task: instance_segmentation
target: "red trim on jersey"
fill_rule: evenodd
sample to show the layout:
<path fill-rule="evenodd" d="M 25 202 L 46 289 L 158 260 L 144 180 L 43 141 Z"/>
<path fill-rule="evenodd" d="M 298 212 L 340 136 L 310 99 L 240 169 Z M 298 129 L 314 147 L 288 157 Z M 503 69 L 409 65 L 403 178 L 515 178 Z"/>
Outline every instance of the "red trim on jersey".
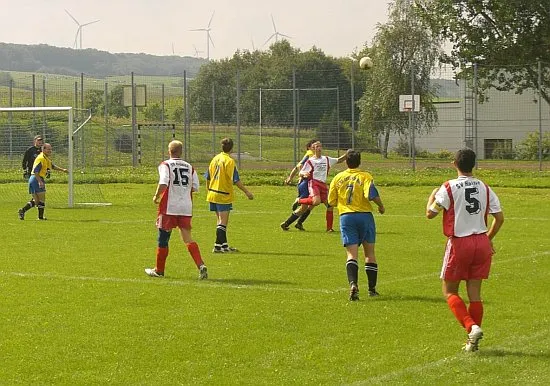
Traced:
<path fill-rule="evenodd" d="M 489 198 L 490 200 L 489 188 L 487 184 L 484 184 L 486 188 L 486 195 L 487 197 L 486 208 L 484 216 L 485 225 L 487 228 L 488 222 L 489 206 L 490 203 Z"/>
<path fill-rule="evenodd" d="M 444 183 L 444 185 L 450 200 L 450 204 L 448 209 L 444 210 L 443 217 L 443 233 L 448 237 L 454 236 L 455 213 L 454 206 L 454 199 L 452 193 L 451 187 L 448 181 Z"/>
<path fill-rule="evenodd" d="M 324 156 L 327 166 L 326 170 L 327 170 L 325 178 L 325 183 L 329 173 L 330 167 L 330 163 L 328 157 L 329 156 Z"/>
<path fill-rule="evenodd" d="M 169 184 L 165 190 L 162 194 L 159 205 L 158 210 L 158 214 L 166 214 L 169 192 L 169 187 L 171 182 L 172 176 L 169 170 L 169 180 L 170 178 Z M 169 169 L 169 165 L 164 161 L 160 163 L 162 164 L 160 165 L 164 165 Z"/>

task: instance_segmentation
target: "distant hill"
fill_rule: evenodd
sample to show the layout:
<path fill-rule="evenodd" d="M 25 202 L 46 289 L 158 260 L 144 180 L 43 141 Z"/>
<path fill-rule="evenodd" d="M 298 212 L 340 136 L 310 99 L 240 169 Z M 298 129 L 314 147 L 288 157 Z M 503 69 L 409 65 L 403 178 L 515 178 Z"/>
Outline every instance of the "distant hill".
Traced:
<path fill-rule="evenodd" d="M 180 75 L 186 70 L 189 77 L 196 76 L 201 65 L 207 63 L 205 59 L 189 57 L 171 56 L 156 56 L 147 54 L 121 53 L 114 54 L 109 52 L 92 49 L 77 50 L 69 48 L 56 47 L 43 44 L 37 45 L 25 45 L 5 43 L 0 43 L 0 70 L 9 71 L 16 71 L 33 72 L 68 75 L 74 76 L 83 73 L 88 76 L 100 78 L 119 75 L 129 75 L 132 71 L 137 75 L 161 76 Z"/>

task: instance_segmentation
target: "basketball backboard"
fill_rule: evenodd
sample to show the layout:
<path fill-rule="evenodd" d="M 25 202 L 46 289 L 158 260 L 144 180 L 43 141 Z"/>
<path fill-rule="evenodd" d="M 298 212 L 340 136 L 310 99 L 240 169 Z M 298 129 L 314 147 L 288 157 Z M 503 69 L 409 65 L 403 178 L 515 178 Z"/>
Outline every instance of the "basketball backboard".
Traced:
<path fill-rule="evenodd" d="M 412 111 L 413 107 L 413 100 L 412 95 L 400 95 L 399 98 L 399 111 L 402 112 L 408 112 Z M 419 112 L 420 110 L 420 95 L 414 95 L 414 112 Z"/>

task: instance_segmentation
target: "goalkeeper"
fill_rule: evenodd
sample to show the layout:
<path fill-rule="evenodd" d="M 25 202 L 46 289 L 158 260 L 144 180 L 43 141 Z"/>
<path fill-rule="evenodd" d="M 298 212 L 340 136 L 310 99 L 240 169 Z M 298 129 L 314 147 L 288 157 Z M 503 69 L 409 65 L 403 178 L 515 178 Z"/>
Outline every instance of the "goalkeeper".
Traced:
<path fill-rule="evenodd" d="M 22 163 L 23 173 L 24 180 L 28 180 L 32 173 L 32 169 L 34 162 L 37 157 L 41 152 L 41 149 L 43 145 L 43 137 L 40 135 L 36 135 L 34 138 L 33 145 L 25 151 Z"/>

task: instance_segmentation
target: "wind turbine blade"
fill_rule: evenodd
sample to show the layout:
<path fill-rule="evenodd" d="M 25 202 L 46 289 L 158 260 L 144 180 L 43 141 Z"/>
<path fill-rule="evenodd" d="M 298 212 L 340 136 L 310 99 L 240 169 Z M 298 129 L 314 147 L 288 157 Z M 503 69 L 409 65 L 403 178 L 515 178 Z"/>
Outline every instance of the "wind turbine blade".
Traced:
<path fill-rule="evenodd" d="M 94 20 L 96 21 L 89 22 L 81 25 L 81 27 L 96 23 L 100 21 L 101 20 Z"/>
<path fill-rule="evenodd" d="M 215 12 L 214 10 L 209 21 L 207 28 L 211 27 L 210 26 L 215 13 Z"/>
<path fill-rule="evenodd" d="M 272 34 L 264 43 L 263 46 L 265 46 L 272 38 L 276 36 L 276 33 Z"/>
<path fill-rule="evenodd" d="M 79 22 L 65 9 L 65 11 L 73 20 L 78 26 L 80 26 Z"/>
<path fill-rule="evenodd" d="M 77 49 L 78 47 L 78 38 L 80 30 L 80 26 L 77 30 L 76 34 L 75 35 L 73 46 L 74 49 Z"/>
<path fill-rule="evenodd" d="M 208 38 L 213 47 L 215 47 L 214 43 L 210 35 L 211 34 L 208 34 Z"/>
<path fill-rule="evenodd" d="M 275 31 L 276 34 L 277 32 L 277 31 L 273 16 L 271 13 L 271 17 L 274 31 Z"/>
<path fill-rule="evenodd" d="M 201 28 L 199 29 L 191 29 L 188 31 L 208 31 L 207 29 Z"/>
<path fill-rule="evenodd" d="M 291 39 L 292 37 L 288 35 L 280 33 L 277 34 L 280 36 L 281 36 Z"/>

